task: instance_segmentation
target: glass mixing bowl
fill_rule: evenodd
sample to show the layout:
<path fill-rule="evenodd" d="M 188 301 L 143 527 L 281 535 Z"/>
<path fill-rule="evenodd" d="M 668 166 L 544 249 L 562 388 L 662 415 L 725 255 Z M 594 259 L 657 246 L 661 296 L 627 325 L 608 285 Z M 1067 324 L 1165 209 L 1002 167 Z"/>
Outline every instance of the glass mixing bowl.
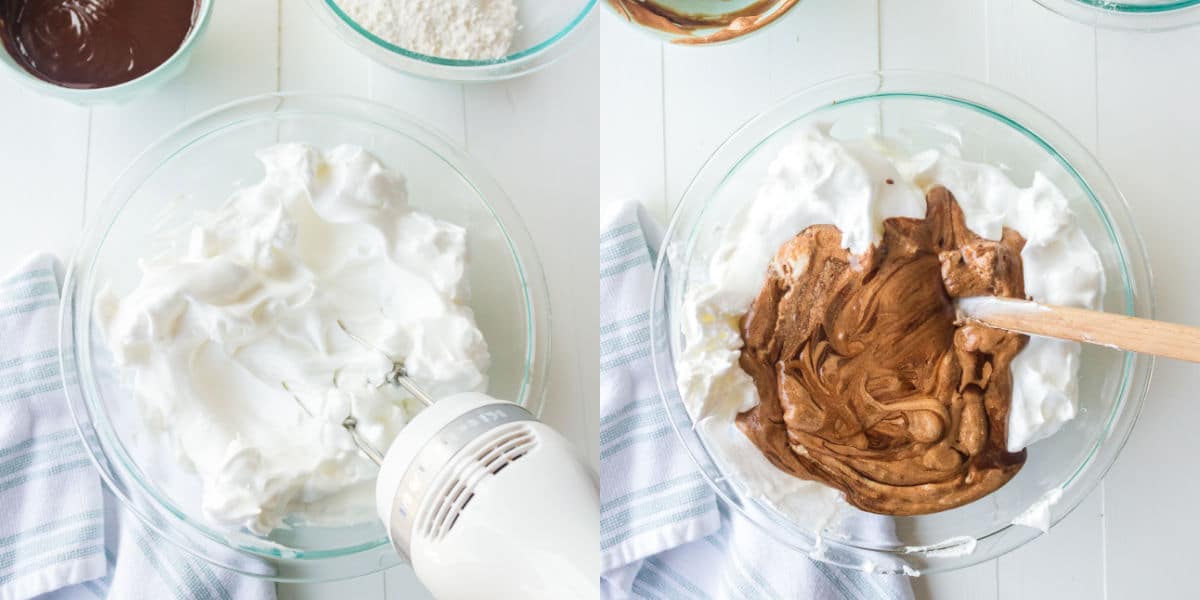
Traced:
<path fill-rule="evenodd" d="M 1010 523 L 1053 490 L 1061 491 L 1061 499 L 1050 507 L 1051 523 L 1060 521 L 1095 487 L 1115 459 L 1136 421 L 1154 364 L 1152 358 L 1095 346 L 1084 347 L 1079 380 L 1079 415 L 1053 436 L 1030 446 L 1026 464 L 1011 482 L 981 500 L 937 514 L 895 518 L 896 538 L 858 530 L 853 523 L 827 525 L 819 530 L 797 523 L 754 495 L 717 463 L 684 406 L 676 383 L 675 360 L 682 346 L 681 309 L 685 291 L 707 279 L 707 265 L 723 226 L 747 202 L 752 201 L 780 147 L 799 129 L 815 123 L 831 124 L 834 137 L 852 140 L 879 133 L 913 151 L 955 144 L 966 159 L 1002 166 L 1017 183 L 1028 186 L 1036 170 L 1046 175 L 1066 193 L 1079 224 L 1101 257 L 1108 285 L 1102 304 L 1106 311 L 1149 317 L 1154 312 L 1148 261 L 1123 197 L 1094 158 L 1058 124 L 1023 101 L 981 83 L 935 74 L 891 72 L 839 79 L 794 95 L 741 127 L 710 158 L 688 188 L 672 218 L 658 262 L 652 300 L 652 339 L 657 382 L 676 432 L 713 489 L 733 508 L 785 543 L 820 560 L 850 568 L 888 572 L 935 572 L 967 566 L 999 556 L 1037 537 L 1039 530 Z"/>
<path fill-rule="evenodd" d="M 71 409 L 90 453 L 107 484 L 131 511 L 163 538 L 208 561 L 245 574 L 282 581 L 325 580 L 361 575 L 398 564 L 401 560 L 389 545 L 383 525 L 369 514 L 370 522 L 350 527 L 312 527 L 299 524 L 262 538 L 243 530 L 224 530 L 205 520 L 199 507 L 198 478 L 180 468 L 171 458 L 154 454 L 154 445 L 137 443 L 143 427 L 135 402 L 93 322 L 94 297 L 106 284 L 119 294 L 131 289 L 139 279 L 137 260 L 161 246 L 159 225 L 220 206 L 235 188 L 262 179 L 262 170 L 254 151 L 280 142 L 306 142 L 325 147 L 350 143 L 367 148 L 392 169 L 405 175 L 413 208 L 467 228 L 470 258 L 467 275 L 476 320 L 491 348 L 489 393 L 540 413 L 549 357 L 550 307 L 539 258 L 519 215 L 496 182 L 453 145 L 393 109 L 361 100 L 337 97 L 273 94 L 233 102 L 189 121 L 151 146 L 120 177 L 101 208 L 92 217 L 65 281 L 60 328 L 63 368 Z"/>
<path fill-rule="evenodd" d="M 737 15 L 742 11 L 751 10 L 753 16 L 741 18 L 752 20 L 757 26 L 720 25 L 716 26 L 694 25 L 682 28 L 677 27 L 679 19 L 667 19 L 652 12 L 635 11 L 643 0 L 605 0 L 606 5 L 618 16 L 644 31 L 664 40 L 681 45 L 696 45 L 711 46 L 749 38 L 781 20 L 801 0 L 697 0 L 654 0 L 655 4 L 675 15 L 682 15 L 693 21 L 700 21 L 728 15 Z M 670 31 L 663 27 L 664 22 L 677 30 Z"/>
<path fill-rule="evenodd" d="M 21 83 L 45 95 L 61 99 L 83 106 L 125 102 L 135 97 L 155 91 L 180 74 L 186 69 L 197 41 L 203 35 L 211 18 L 214 0 L 198 0 L 192 28 L 174 54 L 153 70 L 137 78 L 115 86 L 89 89 L 70 88 L 54 84 L 35 76 L 18 63 L 0 44 L 0 68 Z"/>
<path fill-rule="evenodd" d="M 1086 24 L 1116 29 L 1157 30 L 1165 30 L 1200 23 L 1200 0 L 1137 0 L 1124 2 L 1107 0 L 1035 0 L 1041 5 L 1057 13 Z"/>
<path fill-rule="evenodd" d="M 338 0 L 309 0 L 311 7 L 340 37 L 356 49 L 381 64 L 395 70 L 427 78 L 462 81 L 492 81 L 513 78 L 545 67 L 564 55 L 578 41 L 580 30 L 598 0 L 516 0 L 519 27 L 508 55 L 502 58 L 486 60 L 457 60 L 425 55 L 395 45 L 377 36 L 348 16 L 340 7 Z"/>

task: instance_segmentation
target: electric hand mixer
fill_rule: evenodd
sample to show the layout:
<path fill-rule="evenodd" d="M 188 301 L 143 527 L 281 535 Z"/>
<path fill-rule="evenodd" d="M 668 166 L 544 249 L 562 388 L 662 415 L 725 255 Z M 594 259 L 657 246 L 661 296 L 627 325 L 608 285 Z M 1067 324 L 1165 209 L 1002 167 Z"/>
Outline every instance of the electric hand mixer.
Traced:
<path fill-rule="evenodd" d="M 339 321 L 339 327 L 358 343 L 384 355 L 394 366 L 384 382 L 402 387 L 426 406 L 403 430 L 382 454 L 359 435 L 353 415 L 343 422 L 359 449 L 380 467 L 376 488 L 377 511 L 396 550 L 410 561 L 419 579 L 440 600 L 596 598 L 599 582 L 599 493 L 596 478 L 566 439 L 518 405 L 479 393 L 461 393 L 435 401 L 408 377 L 403 364 L 353 334 Z"/>

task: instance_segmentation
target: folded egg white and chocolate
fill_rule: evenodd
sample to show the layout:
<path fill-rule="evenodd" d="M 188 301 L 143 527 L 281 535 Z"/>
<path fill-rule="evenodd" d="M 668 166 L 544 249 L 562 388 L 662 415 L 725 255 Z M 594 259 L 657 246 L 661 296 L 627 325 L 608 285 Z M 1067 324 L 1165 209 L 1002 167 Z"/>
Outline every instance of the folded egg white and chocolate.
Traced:
<path fill-rule="evenodd" d="M 937 186 L 927 193 L 925 219 L 898 217 L 885 219 L 882 241 L 860 256 L 843 247 L 842 232 L 832 225 L 812 225 L 782 246 L 772 261 L 764 285 L 742 322 L 743 349 L 739 364 L 753 379 L 761 402 L 738 417 L 738 426 L 775 466 L 797 477 L 822 482 L 843 492 L 848 503 L 870 512 L 894 515 L 928 514 L 960 506 L 993 492 L 1014 477 L 1025 461 L 1026 451 L 1008 452 L 1006 441 L 1013 382 L 1010 364 L 1028 341 L 1024 336 L 972 323 L 957 323 L 954 299 L 982 295 L 1025 298 L 1021 252 L 1026 239 L 1006 227 L 1000 240 L 988 240 L 968 230 L 961 208 L 947 188 Z"/>

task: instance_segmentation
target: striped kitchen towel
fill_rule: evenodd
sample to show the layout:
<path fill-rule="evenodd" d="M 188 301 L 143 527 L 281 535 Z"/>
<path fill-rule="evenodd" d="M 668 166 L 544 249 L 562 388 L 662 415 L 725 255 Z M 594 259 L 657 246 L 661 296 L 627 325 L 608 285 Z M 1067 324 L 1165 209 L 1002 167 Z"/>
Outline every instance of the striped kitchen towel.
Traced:
<path fill-rule="evenodd" d="M 602 508 L 601 523 L 602 571 L 609 571 L 709 534 L 719 529 L 720 519 L 715 496 L 688 456 L 680 448 L 660 399 L 651 364 L 649 300 L 655 256 L 661 237 L 659 229 L 638 204 L 624 205 L 601 233 L 600 264 L 600 353 L 601 415 L 600 424 Z"/>
<path fill-rule="evenodd" d="M 9 277 L 0 279 L 0 600 L 100 598 L 141 599 L 274 599 L 274 585 L 223 571 L 166 544 L 138 520 L 121 509 L 116 499 L 104 489 L 68 412 L 58 354 L 58 307 L 60 275 L 54 257 L 39 255 Z"/>
<path fill-rule="evenodd" d="M 882 576 L 846 570 L 815 561 L 788 548 L 732 512 L 717 499 L 674 434 L 655 382 L 650 353 L 665 351 L 651 347 L 649 306 L 656 253 L 661 243 L 661 231 L 640 205 L 629 203 L 618 206 L 603 218 L 600 238 L 601 364 L 601 533 L 602 597 L 608 599 L 643 598 L 677 600 L 708 599 L 911 599 L 913 591 L 904 576 Z"/>

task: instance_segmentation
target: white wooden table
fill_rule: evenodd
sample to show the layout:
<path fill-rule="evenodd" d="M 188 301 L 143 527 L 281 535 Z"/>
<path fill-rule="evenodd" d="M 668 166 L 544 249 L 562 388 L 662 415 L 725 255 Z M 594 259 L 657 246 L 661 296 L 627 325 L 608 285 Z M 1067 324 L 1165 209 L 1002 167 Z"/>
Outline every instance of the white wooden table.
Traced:
<path fill-rule="evenodd" d="M 523 216 L 540 251 L 549 284 L 553 314 L 552 344 L 558 352 L 552 361 L 545 419 L 583 447 L 594 466 L 598 464 L 598 257 L 596 211 L 598 180 L 598 44 L 592 41 L 547 71 L 504 84 L 467 86 L 427 82 L 400 75 L 373 64 L 347 47 L 318 21 L 303 0 L 217 0 L 210 28 L 198 45 L 189 71 L 161 92 L 122 106 L 85 109 L 39 97 L 5 78 L 0 79 L 0 273 L 12 269 L 27 255 L 44 249 L 66 257 L 73 248 L 90 209 L 97 207 L 120 171 L 148 144 L 188 117 L 233 99 L 276 90 L 322 92 L 362 96 L 395 106 L 423 120 L 463 146 L 499 181 Z M 281 598 L 393 599 L 428 598 L 406 566 L 381 574 L 334 584 L 280 586 Z"/>
<path fill-rule="evenodd" d="M 601 20 L 601 197 L 606 201 L 634 197 L 666 217 L 703 161 L 742 122 L 790 93 L 834 76 L 883 68 L 940 70 L 988 81 L 1027 99 L 1055 117 L 1097 154 L 1131 203 L 1157 276 L 1158 317 L 1200 325 L 1194 306 L 1200 287 L 1200 266 L 1194 266 L 1194 228 L 1200 221 L 1200 171 L 1194 159 L 1200 152 L 1200 28 L 1155 35 L 1100 31 L 1058 18 L 1029 0 L 803 0 L 786 20 L 764 34 L 735 45 L 704 49 L 664 46 L 606 14 Z M 1198 366 L 1161 361 L 1141 420 L 1124 452 L 1101 487 L 1051 533 L 1006 557 L 955 573 L 916 579 L 918 597 L 961 599 L 1052 598 L 1056 599 L 1195 598 L 1191 542 L 1200 537 L 1200 483 L 1194 458 L 1200 455 L 1200 437 L 1188 430 L 1191 418 L 1200 418 L 1200 405 L 1194 399 L 1200 375 Z"/>

